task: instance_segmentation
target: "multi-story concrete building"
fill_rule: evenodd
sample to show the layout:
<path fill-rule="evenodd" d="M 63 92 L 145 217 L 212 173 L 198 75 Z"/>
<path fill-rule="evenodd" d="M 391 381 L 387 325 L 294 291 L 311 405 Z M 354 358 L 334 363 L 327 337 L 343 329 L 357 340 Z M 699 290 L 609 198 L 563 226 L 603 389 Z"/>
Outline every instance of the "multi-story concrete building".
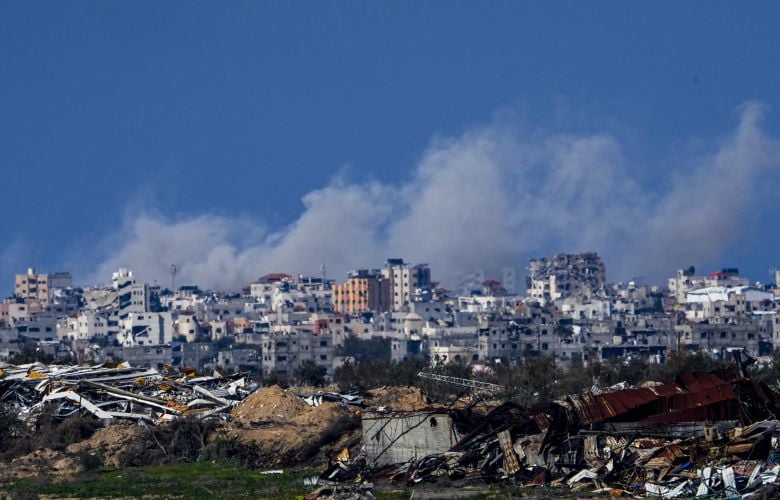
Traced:
<path fill-rule="evenodd" d="M 57 325 L 57 335 L 60 339 L 72 341 L 89 341 L 94 339 L 107 338 L 109 339 L 116 338 L 120 330 L 118 318 L 115 311 L 109 310 L 94 310 L 86 309 L 76 313 L 71 313 L 67 316 L 60 319 Z"/>
<path fill-rule="evenodd" d="M 478 362 L 482 359 L 480 346 L 476 332 L 464 332 L 460 333 L 450 332 L 449 334 L 430 338 L 425 338 L 422 340 L 421 351 L 427 355 L 433 364 L 444 364 L 449 362 L 462 363 L 473 363 Z"/>
<path fill-rule="evenodd" d="M 415 296 L 424 296 L 426 290 L 429 291 L 432 289 L 430 267 L 426 264 L 419 264 L 414 266 L 404 263 L 403 259 L 397 259 L 388 259 L 386 264 L 381 271 L 383 278 L 389 281 L 390 299 L 392 310 L 399 311 L 403 309 L 415 300 Z"/>
<path fill-rule="evenodd" d="M 122 327 L 117 339 L 120 345 L 125 346 L 153 346 L 170 344 L 173 340 L 174 324 L 171 313 L 167 312 L 149 312 L 128 314 L 126 318 L 122 320 Z"/>
<path fill-rule="evenodd" d="M 178 316 L 173 326 L 176 332 L 177 336 L 183 336 L 187 342 L 195 342 L 197 338 L 204 333 L 197 316 L 192 310 L 178 312 Z"/>
<path fill-rule="evenodd" d="M 333 375 L 335 352 L 333 334 L 318 334 L 310 330 L 294 329 L 287 332 L 280 331 L 261 334 L 262 342 L 262 366 L 264 372 L 277 372 L 287 374 L 293 374 L 295 370 L 299 368 L 304 361 L 309 360 L 325 368 L 328 375 Z"/>
<path fill-rule="evenodd" d="M 70 273 L 66 272 L 60 272 L 48 274 L 44 273 L 40 274 L 33 268 L 28 268 L 27 272 L 23 274 L 17 274 L 15 277 L 14 294 L 20 297 L 26 301 L 34 301 L 39 303 L 44 307 L 48 306 L 51 300 L 54 290 L 72 287 L 72 277 Z"/>
<path fill-rule="evenodd" d="M 143 346 L 123 346 L 119 352 L 118 356 L 123 360 L 129 363 L 131 366 L 138 367 L 142 366 L 150 368 L 162 368 L 163 365 L 172 363 L 172 353 L 171 346 L 167 345 Z"/>
<path fill-rule="evenodd" d="M 560 310 L 564 316 L 574 319 L 602 320 L 610 317 L 613 305 L 612 301 L 604 299 L 576 299 L 569 297 L 569 298 L 560 300 Z M 625 308 L 633 313 L 633 308 L 629 306 Z"/>
<path fill-rule="evenodd" d="M 57 328 L 57 318 L 53 314 L 47 313 L 41 313 L 29 317 L 23 320 L 16 321 L 13 326 L 20 337 L 31 339 L 38 341 L 55 341 L 58 339 Z"/>
<path fill-rule="evenodd" d="M 342 284 L 334 284 L 332 288 L 334 310 L 347 313 L 359 313 L 369 311 L 386 311 L 390 309 L 390 281 L 384 277 L 380 271 L 363 269 L 350 272 L 347 281 Z"/>
<path fill-rule="evenodd" d="M 686 301 L 684 305 L 686 317 L 692 321 L 713 320 L 717 322 L 727 318 L 733 318 L 748 315 L 754 311 L 768 311 L 775 310 L 776 305 L 773 294 L 770 292 L 745 286 L 734 287 L 716 286 L 711 286 L 690 291 L 686 293 Z"/>
<path fill-rule="evenodd" d="M 744 348 L 753 353 L 759 353 L 759 346 L 762 341 L 771 342 L 772 338 L 769 333 L 761 335 L 759 322 L 746 318 L 738 320 L 733 320 L 729 323 L 714 324 L 706 323 L 701 323 L 677 325 L 675 329 L 681 344 L 689 349 L 706 351 L 711 355 L 717 355 L 727 348 Z"/>
<path fill-rule="evenodd" d="M 211 343 L 197 342 L 185 343 L 176 345 L 173 350 L 173 361 L 175 365 L 189 367 L 201 370 L 209 366 L 214 365 L 217 353 L 215 346 Z"/>
<path fill-rule="evenodd" d="M 675 299 L 678 304 L 683 304 L 686 300 L 686 294 L 693 290 L 710 287 L 740 287 L 749 286 L 749 280 L 739 276 L 738 269 L 732 268 L 727 268 L 720 271 L 710 273 L 706 276 L 695 276 L 695 270 L 692 266 L 685 270 L 678 270 L 676 276 L 668 279 L 668 294 Z"/>
<path fill-rule="evenodd" d="M 40 303 L 33 301 L 25 301 L 18 297 L 8 299 L 4 299 L 0 305 L 0 321 L 5 324 L 9 325 L 13 325 L 21 321 L 25 321 L 29 318 L 43 311 L 43 309 Z"/>
<path fill-rule="evenodd" d="M 238 348 L 218 351 L 216 359 L 216 367 L 226 370 L 241 371 L 247 370 L 252 371 L 259 371 L 261 367 L 261 355 L 259 349 L 247 348 Z"/>
<path fill-rule="evenodd" d="M 132 272 L 121 267 L 118 271 L 113 273 L 112 278 L 112 288 L 116 293 L 116 306 L 118 310 L 118 315 L 122 319 L 131 314 L 143 313 L 149 311 L 149 289 L 148 285 L 136 282 Z"/>
<path fill-rule="evenodd" d="M 694 289 L 706 287 L 704 276 L 694 276 L 695 270 L 692 266 L 685 270 L 678 270 L 675 276 L 668 279 L 667 287 L 669 295 L 673 297 L 679 305 L 685 302 L 687 292 Z"/>

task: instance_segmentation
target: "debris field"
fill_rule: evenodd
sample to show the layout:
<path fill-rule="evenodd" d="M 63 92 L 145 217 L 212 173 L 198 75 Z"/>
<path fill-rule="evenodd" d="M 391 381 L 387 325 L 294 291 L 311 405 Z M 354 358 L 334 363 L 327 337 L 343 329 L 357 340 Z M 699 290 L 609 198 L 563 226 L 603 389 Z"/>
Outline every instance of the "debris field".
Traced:
<path fill-rule="evenodd" d="M 531 488 L 556 488 L 576 495 L 598 493 L 616 496 L 769 498 L 780 489 L 780 394 L 735 369 L 680 373 L 673 383 L 655 383 L 609 391 L 592 391 L 526 407 L 507 401 L 476 401 L 433 406 L 418 388 L 390 387 L 355 394 L 321 391 L 302 393 L 276 386 L 259 387 L 242 374 L 198 376 L 195 372 L 136 368 L 128 365 L 68 366 L 35 364 L 3 367 L 0 373 L 0 400 L 15 407 L 23 421 L 42 413 L 44 405 L 54 405 L 53 419 L 88 413 L 106 424 L 87 440 L 67 446 L 68 454 L 95 449 L 119 449 L 137 439 L 140 428 L 189 416 L 221 420 L 218 434 L 257 451 L 256 467 L 283 467 L 307 462 L 317 454 L 330 459 L 311 498 L 344 488 L 366 492 L 376 485 L 410 486 L 441 482 L 449 487 L 500 484 Z M 20 470 L 45 457 L 64 472 L 75 467 L 65 454 L 41 450 L 17 463 Z M 120 462 L 107 455 L 105 466 L 119 466 Z"/>
<path fill-rule="evenodd" d="M 224 376 L 217 372 L 210 376 L 197 376 L 193 370 L 163 370 L 131 367 L 126 362 L 118 365 L 103 364 L 96 366 L 52 365 L 33 363 L 19 366 L 6 366 L 0 370 L 0 401 L 14 405 L 23 418 L 36 414 L 45 403 L 53 402 L 58 405 L 54 418 L 65 418 L 83 410 L 102 420 L 110 421 L 120 419 L 139 420 L 153 424 L 191 414 L 201 417 L 220 416 L 226 417 L 231 409 L 258 387 L 241 374 Z"/>
<path fill-rule="evenodd" d="M 364 414 L 363 453 L 351 460 L 334 460 L 321 477 L 323 482 L 333 484 L 369 480 L 374 484 L 388 483 L 408 486 L 445 480 L 448 486 L 499 483 L 537 488 L 556 487 L 578 494 L 602 493 L 618 496 L 690 497 L 694 496 L 759 498 L 780 483 L 780 423 L 777 419 L 780 396 L 764 384 L 759 384 L 731 369 L 714 372 L 684 372 L 671 384 L 654 384 L 610 392 L 580 394 L 528 408 L 506 401 L 483 413 L 472 407 L 455 409 L 442 407 L 412 412 L 384 411 Z M 388 452 L 402 455 L 412 449 L 414 457 L 398 463 L 385 463 Z M 451 447 L 440 427 L 449 421 L 456 439 Z M 366 425 L 367 419 L 378 420 L 381 425 Z"/>

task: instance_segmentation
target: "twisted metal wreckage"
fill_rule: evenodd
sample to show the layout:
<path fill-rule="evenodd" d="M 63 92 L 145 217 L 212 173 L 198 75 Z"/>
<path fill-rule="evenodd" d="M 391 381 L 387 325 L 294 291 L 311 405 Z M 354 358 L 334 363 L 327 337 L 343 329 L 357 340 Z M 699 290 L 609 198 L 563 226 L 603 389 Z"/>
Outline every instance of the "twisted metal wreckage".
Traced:
<path fill-rule="evenodd" d="M 762 383 L 753 381 L 741 366 L 728 370 L 681 373 L 673 383 L 648 383 L 638 387 L 609 392 L 577 394 L 528 408 L 507 401 L 484 412 L 477 403 L 463 407 L 450 406 L 403 412 L 384 407 L 366 409 L 362 412 L 363 450 L 351 459 L 347 451 L 338 454 L 321 477 L 326 492 L 329 483 L 381 482 L 411 484 L 448 479 L 452 484 L 495 483 L 535 486 L 561 485 L 575 491 L 586 489 L 610 493 L 669 497 L 692 496 L 774 496 L 764 490 L 775 487 L 780 493 L 780 395 Z M 102 365 L 92 367 L 33 364 L 0 368 L 0 401 L 14 405 L 22 418 L 29 418 L 41 412 L 45 403 L 57 404 L 52 417 L 60 419 L 87 412 L 108 423 L 122 418 L 155 424 L 187 415 L 228 419 L 232 409 L 259 387 L 241 374 L 197 376 L 195 371 Z M 365 406 L 361 396 L 321 392 L 299 396 L 313 407 L 329 401 L 351 406 Z"/>
<path fill-rule="evenodd" d="M 507 401 L 481 416 L 471 406 L 464 409 L 436 409 L 414 412 L 367 412 L 363 418 L 364 448 L 360 455 L 351 461 L 345 456 L 338 457 L 320 477 L 327 483 L 362 481 L 414 484 L 447 478 L 451 484 L 498 483 L 533 486 L 557 486 L 620 495 L 645 495 L 661 497 L 759 495 L 759 490 L 780 487 L 780 421 L 776 420 L 780 406 L 780 395 L 762 383 L 753 382 L 740 368 L 708 372 L 684 372 L 672 383 L 657 383 L 611 392 L 578 394 L 527 409 Z M 443 433 L 441 425 L 451 426 Z"/>
<path fill-rule="evenodd" d="M 23 419 L 39 413 L 45 404 L 51 402 L 58 403 L 53 418 L 66 418 L 83 410 L 102 420 L 128 419 L 155 423 L 178 418 L 186 414 L 193 414 L 200 417 L 227 416 L 228 411 L 259 386 L 240 374 L 224 376 L 217 372 L 210 376 L 197 376 L 193 370 L 155 369 L 132 367 L 125 363 L 117 365 L 104 364 L 90 367 L 34 363 L 0 368 L 0 401 L 14 405 Z"/>

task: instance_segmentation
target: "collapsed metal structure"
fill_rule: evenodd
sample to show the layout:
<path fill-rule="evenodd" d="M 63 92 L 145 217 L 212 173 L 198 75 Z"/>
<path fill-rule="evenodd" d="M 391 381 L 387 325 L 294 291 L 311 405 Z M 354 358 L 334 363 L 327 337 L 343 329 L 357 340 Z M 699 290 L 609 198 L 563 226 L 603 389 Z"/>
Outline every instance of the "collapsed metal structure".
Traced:
<path fill-rule="evenodd" d="M 780 488 L 780 394 L 732 369 L 709 372 L 684 372 L 673 383 L 652 384 L 609 392 L 577 394 L 528 408 L 507 401 L 485 412 L 476 406 L 435 408 L 403 412 L 382 407 L 363 413 L 363 452 L 350 459 L 348 452 L 339 455 L 322 476 L 324 480 L 353 482 L 367 477 L 375 482 L 400 482 L 407 484 L 436 481 L 498 483 L 544 487 L 553 485 L 622 494 L 670 497 L 747 495 L 775 485 Z M 134 368 L 126 364 L 83 367 L 34 363 L 0 368 L 0 401 L 14 405 L 23 418 L 34 417 L 46 404 L 54 405 L 53 418 L 62 419 L 85 412 L 107 422 L 123 419 L 156 423 L 186 416 L 228 418 L 229 411 L 258 387 L 241 374 L 200 376 L 190 370 Z M 298 396 L 312 406 L 335 402 L 345 406 L 363 406 L 361 395 L 320 392 Z"/>
<path fill-rule="evenodd" d="M 231 407 L 235 406 L 257 387 L 241 374 L 224 376 L 216 372 L 210 376 L 197 376 L 193 370 L 166 370 L 132 367 L 125 363 L 114 365 L 105 364 L 89 367 L 70 365 L 45 365 L 40 362 L 16 366 L 8 365 L 0 370 L 0 401 L 13 404 L 23 418 L 38 413 L 47 402 L 57 404 L 53 417 L 64 418 L 80 412 L 87 412 L 102 420 L 127 419 L 155 423 L 193 414 L 199 417 L 226 416 Z"/>
<path fill-rule="evenodd" d="M 654 384 L 599 394 L 590 393 L 574 395 L 527 409 L 508 401 L 481 415 L 468 408 L 448 411 L 459 438 L 448 450 L 427 453 L 423 450 L 414 458 L 401 463 L 384 465 L 367 445 L 365 455 L 351 462 L 337 461 L 321 477 L 332 481 L 351 481 L 365 476 L 376 482 L 400 482 L 406 484 L 437 481 L 445 477 L 451 482 L 498 482 L 532 486 L 558 485 L 576 490 L 584 488 L 614 494 L 625 493 L 666 497 L 745 494 L 780 481 L 780 424 L 777 420 L 780 396 L 768 387 L 730 369 L 713 372 L 684 372 L 673 383 Z M 424 433 L 426 425 L 385 425 L 383 429 L 401 429 L 405 432 Z M 404 443 L 405 435 L 382 436 L 383 442 Z M 381 438 L 372 428 L 371 435 L 364 434 L 364 441 Z M 409 419 L 403 413 L 396 413 L 385 418 Z M 430 415 L 440 414 L 443 409 L 430 409 Z M 426 421 L 416 416 L 416 423 Z"/>

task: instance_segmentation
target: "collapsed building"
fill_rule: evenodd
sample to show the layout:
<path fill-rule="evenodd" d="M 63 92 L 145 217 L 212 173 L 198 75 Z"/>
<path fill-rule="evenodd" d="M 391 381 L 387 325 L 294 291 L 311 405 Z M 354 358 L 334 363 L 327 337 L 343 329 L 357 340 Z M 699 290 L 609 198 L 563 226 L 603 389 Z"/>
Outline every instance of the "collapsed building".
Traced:
<path fill-rule="evenodd" d="M 362 470 L 348 462 L 337 460 L 321 477 L 330 481 L 354 481 L 359 475 L 376 483 L 416 484 L 447 479 L 452 486 L 476 483 L 499 483 L 532 486 L 558 486 L 574 490 L 587 489 L 608 493 L 671 497 L 701 495 L 743 494 L 780 481 L 780 421 L 776 421 L 780 395 L 765 385 L 746 377 L 738 368 L 711 372 L 682 372 L 673 383 L 654 383 L 610 392 L 577 394 L 528 408 L 507 401 L 486 411 L 478 411 L 479 405 L 400 412 L 386 409 L 363 414 L 364 455 L 361 459 Z"/>
<path fill-rule="evenodd" d="M 222 432 L 255 451 L 254 463 L 264 466 L 290 465 L 328 448 L 333 461 L 321 477 L 324 482 L 371 480 L 375 484 L 411 485 L 446 480 L 454 486 L 472 484 L 503 484 L 565 488 L 637 495 L 674 496 L 746 494 L 779 483 L 780 469 L 780 394 L 745 375 L 744 367 L 750 360 L 741 352 L 735 354 L 736 368 L 707 372 L 683 372 L 671 383 L 646 383 L 637 387 L 587 392 L 525 407 L 510 401 L 460 400 L 445 406 L 432 406 L 417 389 L 386 388 L 361 395 L 324 392 L 298 394 L 275 387 L 260 388 L 239 374 L 199 376 L 193 372 L 102 365 L 89 367 L 46 365 L 5 366 L 0 373 L 0 399 L 16 407 L 21 417 L 28 420 L 46 405 L 54 405 L 53 419 L 90 414 L 105 423 L 138 422 L 142 427 L 191 415 L 227 422 Z M 117 427 L 119 434 L 135 435 L 126 425 Z M 111 433 L 101 432 L 92 440 L 96 443 Z M 485 393 L 496 394 L 497 386 Z"/>
<path fill-rule="evenodd" d="M 240 373 L 224 376 L 216 371 L 213 375 L 197 376 L 194 370 L 158 370 L 153 368 L 131 367 L 127 362 L 117 365 L 105 364 L 94 366 L 62 365 L 45 365 L 40 362 L 17 366 L 7 365 L 0 369 L 0 402 L 14 406 L 22 418 L 39 413 L 46 403 L 58 405 L 53 415 L 57 418 L 65 418 L 83 411 L 105 422 L 120 420 L 144 421 L 152 424 L 188 415 L 196 415 L 202 418 L 224 415 L 259 386 Z"/>
<path fill-rule="evenodd" d="M 453 424 L 452 418 L 448 412 L 417 411 L 400 414 L 385 414 L 381 412 L 372 412 L 364 414 L 362 418 L 363 441 L 367 457 L 375 466 L 390 465 L 418 458 L 422 454 L 447 452 L 457 442 L 458 434 Z"/>
<path fill-rule="evenodd" d="M 530 260 L 527 281 L 528 296 L 543 302 L 556 300 L 574 296 L 589 297 L 604 296 L 606 284 L 606 266 L 596 252 L 586 252 L 578 254 L 570 254 L 560 253 L 552 256 Z"/>

